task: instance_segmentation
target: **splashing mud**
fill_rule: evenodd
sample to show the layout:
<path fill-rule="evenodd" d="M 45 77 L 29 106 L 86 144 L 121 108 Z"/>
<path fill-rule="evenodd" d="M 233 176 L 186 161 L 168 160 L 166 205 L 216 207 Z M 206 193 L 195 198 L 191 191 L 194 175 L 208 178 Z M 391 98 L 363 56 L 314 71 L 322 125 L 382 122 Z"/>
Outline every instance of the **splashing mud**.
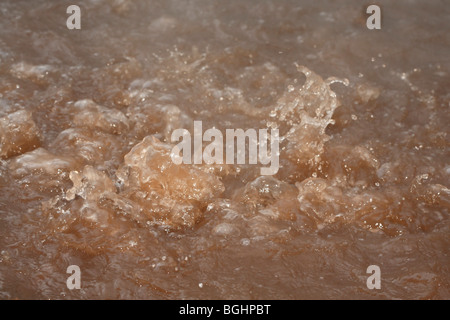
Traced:
<path fill-rule="evenodd" d="M 361 1 L 317 1 L 299 4 L 295 1 L 227 1 L 218 5 L 213 1 L 83 1 L 81 30 L 68 30 L 65 26 L 66 3 L 35 0 L 32 6 L 21 1 L 1 1 L 0 29 L 0 298 L 223 299 L 397 298 L 408 299 L 449 299 L 450 174 L 448 132 L 450 100 L 450 63 L 448 59 L 448 13 L 438 4 L 411 0 L 407 9 L 399 3 L 383 2 L 383 28 L 376 31 L 367 30 Z M 223 130 L 230 128 L 278 129 L 280 134 L 279 171 L 273 176 L 261 176 L 259 167 L 251 164 L 173 164 L 171 133 L 181 127 L 192 132 L 194 121 L 202 121 L 205 127 Z M 69 290 L 66 286 L 68 265 L 78 265 L 82 273 L 81 290 Z M 368 265 L 380 266 L 382 290 L 369 290 L 366 285 Z"/>

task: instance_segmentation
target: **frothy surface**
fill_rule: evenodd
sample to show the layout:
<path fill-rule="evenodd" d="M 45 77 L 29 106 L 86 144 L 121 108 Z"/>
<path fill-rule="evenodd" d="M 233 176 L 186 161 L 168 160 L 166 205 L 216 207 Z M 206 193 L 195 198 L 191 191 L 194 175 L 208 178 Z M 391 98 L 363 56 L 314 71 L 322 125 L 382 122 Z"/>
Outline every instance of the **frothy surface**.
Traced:
<path fill-rule="evenodd" d="M 449 298 L 450 177 L 448 130 L 450 104 L 449 20 L 448 6 L 425 1 L 383 2 L 383 29 L 372 32 L 365 27 L 365 9 L 359 1 L 316 1 L 300 4 L 296 1 L 157 1 L 101 0 L 82 2 L 82 30 L 68 30 L 65 25 L 66 4 L 37 0 L 31 4 L 25 1 L 1 1 L 0 9 L 0 298 L 200 299 Z M 191 131 L 194 120 L 209 128 L 278 128 L 281 134 L 280 169 L 275 176 L 261 176 L 258 165 L 174 165 L 170 158 L 170 133 L 180 127 Z M 66 289 L 66 266 L 79 265 L 82 272 L 82 290 Z M 368 290 L 366 268 L 375 263 L 382 270 L 382 290 Z"/>

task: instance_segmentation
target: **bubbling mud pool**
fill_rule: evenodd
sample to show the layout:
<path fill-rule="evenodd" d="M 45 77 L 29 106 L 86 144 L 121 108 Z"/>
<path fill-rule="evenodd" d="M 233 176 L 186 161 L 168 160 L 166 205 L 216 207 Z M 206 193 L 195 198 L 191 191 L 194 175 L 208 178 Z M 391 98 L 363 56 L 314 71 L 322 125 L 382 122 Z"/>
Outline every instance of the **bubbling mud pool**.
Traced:
<path fill-rule="evenodd" d="M 162 1 L 94 0 L 81 3 L 81 30 L 66 29 L 66 8 L 73 2 L 32 1 L 1 1 L 0 12 L 0 299 L 271 299 L 450 299 L 449 284 L 450 209 L 448 124 L 450 107 L 449 8 L 441 1 L 380 1 L 383 17 L 381 30 L 367 30 L 365 7 L 360 1 Z M 261 175 L 259 166 L 248 164 L 173 164 L 171 132 L 182 127 L 192 132 L 194 121 L 202 121 L 206 128 L 278 129 L 280 134 L 279 169 L 275 175 Z M 75 264 L 81 269 L 81 289 L 68 290 L 66 268 Z M 369 265 L 380 266 L 381 289 L 370 290 L 366 285 Z"/>

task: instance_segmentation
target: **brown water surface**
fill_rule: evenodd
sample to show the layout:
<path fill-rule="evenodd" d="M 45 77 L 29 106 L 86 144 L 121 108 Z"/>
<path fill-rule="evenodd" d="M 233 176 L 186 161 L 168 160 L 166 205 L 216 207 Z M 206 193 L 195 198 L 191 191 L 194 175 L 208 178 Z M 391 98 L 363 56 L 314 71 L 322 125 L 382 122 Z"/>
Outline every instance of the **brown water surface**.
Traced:
<path fill-rule="evenodd" d="M 319 1 L 93 0 L 81 2 L 81 30 L 66 29 L 66 9 L 73 1 L 0 1 L 0 299 L 288 299 L 450 299 L 450 190 L 449 135 L 450 81 L 450 8 L 446 1 L 378 1 L 382 10 L 382 30 L 366 29 L 366 3 L 359 1 Z M 204 128 L 279 129 L 281 137 L 279 172 L 273 176 L 260 176 L 259 165 L 175 165 L 170 159 L 172 130 L 180 128 L 192 129 L 193 121 L 203 121 Z M 78 265 L 82 274 L 80 291 L 66 288 L 67 266 Z M 378 265 L 381 270 L 381 290 L 369 290 L 366 285 L 368 265 Z"/>

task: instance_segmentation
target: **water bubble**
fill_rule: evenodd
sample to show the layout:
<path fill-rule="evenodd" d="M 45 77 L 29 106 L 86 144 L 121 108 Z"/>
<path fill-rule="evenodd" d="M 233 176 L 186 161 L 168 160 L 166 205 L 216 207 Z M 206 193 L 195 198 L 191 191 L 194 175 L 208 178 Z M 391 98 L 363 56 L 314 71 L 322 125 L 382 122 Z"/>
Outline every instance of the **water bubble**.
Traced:
<path fill-rule="evenodd" d="M 250 244 L 250 240 L 246 238 L 242 239 L 241 240 L 241 244 L 244 246 L 248 246 Z"/>

